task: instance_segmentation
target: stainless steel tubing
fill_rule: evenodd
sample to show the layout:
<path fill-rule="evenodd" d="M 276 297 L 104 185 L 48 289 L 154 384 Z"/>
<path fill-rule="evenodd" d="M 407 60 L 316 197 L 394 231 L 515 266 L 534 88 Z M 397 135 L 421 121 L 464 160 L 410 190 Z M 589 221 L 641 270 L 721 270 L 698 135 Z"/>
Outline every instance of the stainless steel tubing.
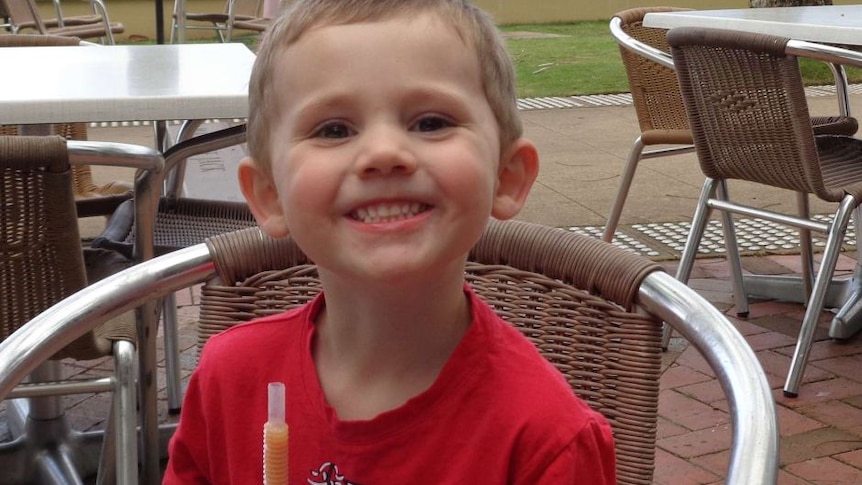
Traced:
<path fill-rule="evenodd" d="M 637 302 L 648 311 L 662 318 L 698 349 L 713 369 L 728 398 L 733 426 L 731 455 L 725 483 L 731 485 L 771 485 L 777 482 L 779 447 L 779 436 L 775 405 L 764 373 L 754 353 L 741 335 L 715 307 L 670 275 L 660 272 L 653 272 L 645 279 L 641 286 Z"/>

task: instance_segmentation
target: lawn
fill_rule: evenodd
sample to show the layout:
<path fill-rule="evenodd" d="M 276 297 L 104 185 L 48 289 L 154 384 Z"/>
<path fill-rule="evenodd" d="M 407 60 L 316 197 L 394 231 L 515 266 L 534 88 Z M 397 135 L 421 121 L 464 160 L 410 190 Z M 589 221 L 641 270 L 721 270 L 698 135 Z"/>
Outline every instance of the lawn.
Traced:
<path fill-rule="evenodd" d="M 516 64 L 520 97 L 562 96 L 627 92 L 628 85 L 617 45 L 610 34 L 607 20 L 564 24 L 550 24 L 508 25 L 500 28 L 509 34 L 508 45 Z M 829 68 L 823 63 L 803 59 L 802 70 L 806 85 L 832 84 L 832 77 Z M 862 83 L 862 69 L 847 69 L 850 83 Z M 548 38 L 531 34 L 549 34 Z"/>

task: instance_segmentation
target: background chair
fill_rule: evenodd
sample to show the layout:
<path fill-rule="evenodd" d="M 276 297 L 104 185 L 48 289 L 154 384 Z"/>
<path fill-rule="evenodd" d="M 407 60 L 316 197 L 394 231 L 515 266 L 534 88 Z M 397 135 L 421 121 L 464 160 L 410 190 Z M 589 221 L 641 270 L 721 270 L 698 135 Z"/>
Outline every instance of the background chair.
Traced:
<path fill-rule="evenodd" d="M 711 304 L 647 260 L 600 241 L 553 228 L 516 221 L 492 221 L 471 253 L 467 280 L 506 320 L 520 328 L 566 376 L 575 391 L 610 419 L 616 436 L 619 482 L 625 484 L 650 484 L 653 472 L 659 373 L 661 368 L 660 321 L 667 321 L 685 335 L 706 357 L 726 391 L 733 425 L 733 442 L 726 484 L 774 484 L 777 476 L 778 439 L 774 403 L 762 369 L 744 339 Z M 290 239 L 272 240 L 253 228 L 213 237 L 206 243 L 179 250 L 134 266 L 70 297 L 35 319 L 12 340 L 0 345 L 0 397 L 32 366 L 36 354 L 47 351 L 120 311 L 206 280 L 202 298 L 200 341 L 236 323 L 307 301 L 318 291 L 315 269 Z M 33 334 L 50 330 L 59 340 L 32 348 L 22 345 L 33 341 Z"/>
<path fill-rule="evenodd" d="M 112 181 L 105 184 L 97 185 L 94 181 L 90 165 L 73 165 L 71 169 L 78 217 L 105 216 L 112 214 L 123 201 L 131 199 L 133 192 L 132 184 L 124 181 Z M 62 46 L 79 46 L 81 41 L 75 37 L 66 37 L 51 35 L 31 34 L 33 35 L 0 35 L 0 47 Z M 69 140 L 87 140 L 87 123 L 66 123 L 52 126 L 53 132 Z M 0 125 L 0 135 L 17 135 L 19 131 L 18 125 Z"/>
<path fill-rule="evenodd" d="M 117 318 L 92 329 L 54 351 L 43 354 L 29 384 L 17 387 L 8 397 L 33 399 L 6 401 L 8 425 L 14 440 L 0 445 L 0 457 L 8 465 L 0 476 L 0 483 L 79 483 L 80 477 L 98 472 L 104 478 L 116 468 L 118 483 L 137 483 L 137 446 L 134 361 L 135 349 L 135 327 L 132 318 Z M 85 273 L 85 262 L 79 237 L 69 158 L 65 140 L 58 136 L 44 137 L 0 136 L 0 170 L 2 174 L 0 201 L 2 205 L 0 257 L 0 341 L 5 341 L 29 320 L 86 285 L 97 274 L 103 275 L 129 266 L 109 256 L 90 259 L 90 274 Z M 114 392 L 113 416 L 106 416 L 106 432 L 99 434 L 71 430 L 64 415 L 60 395 L 108 391 Z M 114 375 L 108 379 L 63 380 L 59 359 L 91 360 L 113 355 Z M 38 338 L 50 340 L 51 335 L 42 333 Z"/>
<path fill-rule="evenodd" d="M 165 171 L 171 174 L 166 194 L 159 199 L 154 221 L 154 248 L 157 254 L 161 254 L 201 243 L 208 237 L 257 225 L 246 203 L 184 198 L 180 190 L 185 162 L 191 156 L 243 143 L 245 139 L 245 125 L 236 125 L 218 131 L 199 135 L 189 139 L 190 133 L 180 134 L 180 141 L 165 152 Z M 179 348 L 176 317 L 176 302 L 173 294 L 168 294 L 162 304 L 163 332 L 165 346 L 169 412 L 174 414 L 180 411 L 182 396 L 180 380 Z M 91 247 L 116 251 L 130 258 L 135 258 L 136 244 L 135 201 L 126 201 L 119 206 L 109 220 L 104 231 L 91 242 Z"/>
<path fill-rule="evenodd" d="M 83 15 L 63 17 L 62 12 L 62 8 L 59 0 L 53 0 L 54 4 L 56 17 L 52 19 L 43 19 L 44 24 L 48 27 L 63 27 L 67 25 L 78 25 L 91 24 L 101 22 L 101 17 L 97 15 Z M 0 28 L 11 31 L 13 30 L 13 26 L 9 19 L 9 15 L 5 11 L 2 3 L 0 3 L 0 18 L 4 23 L 0 24 Z M 36 29 L 36 24 L 23 24 L 17 26 L 17 29 L 27 28 Z"/>
<path fill-rule="evenodd" d="M 647 7 L 626 10 L 616 14 L 610 21 L 611 34 L 620 46 L 620 52 L 628 79 L 631 93 L 641 132 L 634 142 L 622 173 L 620 184 L 604 228 L 602 239 L 608 242 L 612 241 L 639 162 L 643 159 L 693 152 L 693 141 L 675 72 L 669 63 L 669 47 L 665 38 L 667 33 L 665 29 L 648 28 L 643 26 L 643 18 L 647 13 L 686 10 L 672 7 Z M 812 117 L 811 122 L 816 134 L 853 135 L 858 129 L 857 120 L 846 114 L 846 106 L 839 103 L 840 115 Z M 844 75 L 843 71 L 838 71 L 833 67 L 837 85 Z M 646 151 L 648 147 L 671 146 Z"/>
<path fill-rule="evenodd" d="M 271 19 L 263 16 L 263 0 L 227 0 L 223 12 L 213 13 L 197 13 L 189 12 L 185 14 L 185 29 L 198 30 L 213 30 L 221 42 L 231 42 L 235 30 L 245 30 L 259 33 L 264 31 L 269 26 Z M 171 43 L 175 42 L 178 32 L 177 11 L 175 2 L 171 32 Z M 193 24 L 188 24 L 187 21 L 193 21 Z"/>
<path fill-rule="evenodd" d="M 687 281 L 710 211 L 716 209 L 729 215 L 723 219 L 727 251 L 736 288 L 744 288 L 731 212 L 804 228 L 809 239 L 811 229 L 828 234 L 827 242 L 802 323 L 784 390 L 789 397 L 797 395 L 814 334 L 851 214 L 862 200 L 862 141 L 848 136 L 816 135 L 811 127 L 797 56 L 808 55 L 830 62 L 851 62 L 862 66 L 862 55 L 855 52 L 771 36 L 705 29 L 673 29 L 668 36 L 695 142 L 700 168 L 706 176 L 678 271 L 678 279 Z M 727 185 L 732 178 L 795 191 L 806 199 L 810 193 L 825 201 L 840 203 L 830 225 L 808 219 L 807 213 L 795 216 L 748 206 L 730 200 Z M 804 284 L 811 283 L 803 274 Z"/>
<path fill-rule="evenodd" d="M 639 161 L 643 159 L 693 152 L 693 142 L 674 70 L 657 62 L 645 49 L 634 50 L 645 45 L 669 54 L 669 47 L 665 39 L 667 31 L 663 29 L 647 28 L 642 25 L 643 17 L 650 12 L 673 11 L 686 9 L 667 7 L 632 8 L 615 14 L 610 23 L 611 34 L 618 43 L 641 133 L 634 141 L 621 177 L 620 186 L 606 223 L 602 238 L 606 242 L 612 242 Z M 679 145 L 674 147 L 644 151 L 647 147 L 654 147 L 660 145 Z"/>
<path fill-rule="evenodd" d="M 102 38 L 105 44 L 115 44 L 114 34 L 124 33 L 124 26 L 120 23 L 109 21 L 107 9 L 102 0 L 90 0 L 93 11 L 93 16 L 83 16 L 53 19 L 49 21 L 43 20 L 37 8 L 35 0 L 0 0 L 0 5 L 6 12 L 8 16 L 12 34 L 21 33 L 21 30 L 33 29 L 39 34 L 69 37 L 76 37 L 81 39 Z"/>

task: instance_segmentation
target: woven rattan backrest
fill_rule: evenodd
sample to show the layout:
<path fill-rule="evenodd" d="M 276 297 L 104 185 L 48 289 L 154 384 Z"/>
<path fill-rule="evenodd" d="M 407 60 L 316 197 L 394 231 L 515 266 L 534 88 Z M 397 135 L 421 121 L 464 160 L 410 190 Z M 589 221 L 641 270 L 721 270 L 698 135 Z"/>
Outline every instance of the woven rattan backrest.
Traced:
<path fill-rule="evenodd" d="M 39 14 L 34 0 L 0 0 L 0 4 L 2 4 L 8 15 L 13 27 L 13 31 L 17 29 L 19 25 L 35 25 L 38 31 L 43 34 L 47 32 L 44 22 Z"/>
<path fill-rule="evenodd" d="M 74 37 L 65 37 L 49 35 L 0 35 L 0 47 L 62 46 L 80 46 L 81 39 Z M 100 189 L 93 182 L 91 168 L 87 165 L 74 165 L 72 171 L 75 194 L 89 196 Z M 65 123 L 53 125 L 55 134 L 62 136 L 68 140 L 87 140 L 87 123 Z M 18 135 L 17 125 L 0 125 L 0 135 Z"/>
<path fill-rule="evenodd" d="M 676 74 L 673 70 L 621 47 L 620 52 L 627 75 L 633 102 L 641 131 L 656 130 L 681 130 L 688 129 L 688 121 L 679 90 Z M 622 22 L 621 29 L 634 39 L 666 52 L 671 51 L 665 39 L 668 30 L 644 27 L 643 18 L 647 13 L 673 11 L 686 9 L 667 7 L 632 8 L 615 14 Z"/>
<path fill-rule="evenodd" d="M 521 330 L 566 377 L 577 394 L 610 419 L 615 434 L 618 478 L 620 484 L 651 484 L 653 475 L 661 353 L 661 323 L 633 309 L 633 301 L 643 277 L 659 268 L 656 264 L 598 240 L 553 228 L 516 221 L 492 221 L 470 255 L 466 278 L 479 296 L 489 303 L 503 318 Z M 233 325 L 309 302 L 320 290 L 316 269 L 291 240 L 271 240 L 255 228 L 208 239 L 219 277 L 202 288 L 199 340 L 199 349 L 209 337 Z"/>
<path fill-rule="evenodd" d="M 0 197 L 3 209 L 0 213 L 2 244 L 0 251 L 0 311 L 3 338 L 50 306 L 84 286 L 86 279 L 65 142 L 61 137 L 0 136 L 0 166 L 3 176 Z"/>
<path fill-rule="evenodd" d="M 668 36 L 691 126 L 701 168 L 707 177 L 719 179 L 740 179 L 816 195 L 824 200 L 839 201 L 844 194 L 827 190 L 824 186 L 797 57 L 784 54 L 788 39 L 764 35 L 709 29 L 686 29 L 673 29 Z"/>

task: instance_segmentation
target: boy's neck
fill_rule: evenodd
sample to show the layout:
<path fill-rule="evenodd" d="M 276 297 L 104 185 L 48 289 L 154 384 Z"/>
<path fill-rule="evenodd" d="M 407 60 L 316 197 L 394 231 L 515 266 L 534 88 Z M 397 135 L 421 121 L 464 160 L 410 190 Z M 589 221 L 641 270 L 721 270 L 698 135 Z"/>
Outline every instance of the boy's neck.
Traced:
<path fill-rule="evenodd" d="M 342 285 L 322 277 L 327 302 L 317 320 L 317 330 L 313 350 L 318 377 L 329 404 L 335 409 L 341 419 L 352 420 L 368 419 L 399 406 L 430 387 L 467 330 L 471 320 L 471 311 L 467 297 L 463 291 L 463 271 L 435 284 L 401 282 L 395 287 L 376 287 L 372 285 Z"/>

